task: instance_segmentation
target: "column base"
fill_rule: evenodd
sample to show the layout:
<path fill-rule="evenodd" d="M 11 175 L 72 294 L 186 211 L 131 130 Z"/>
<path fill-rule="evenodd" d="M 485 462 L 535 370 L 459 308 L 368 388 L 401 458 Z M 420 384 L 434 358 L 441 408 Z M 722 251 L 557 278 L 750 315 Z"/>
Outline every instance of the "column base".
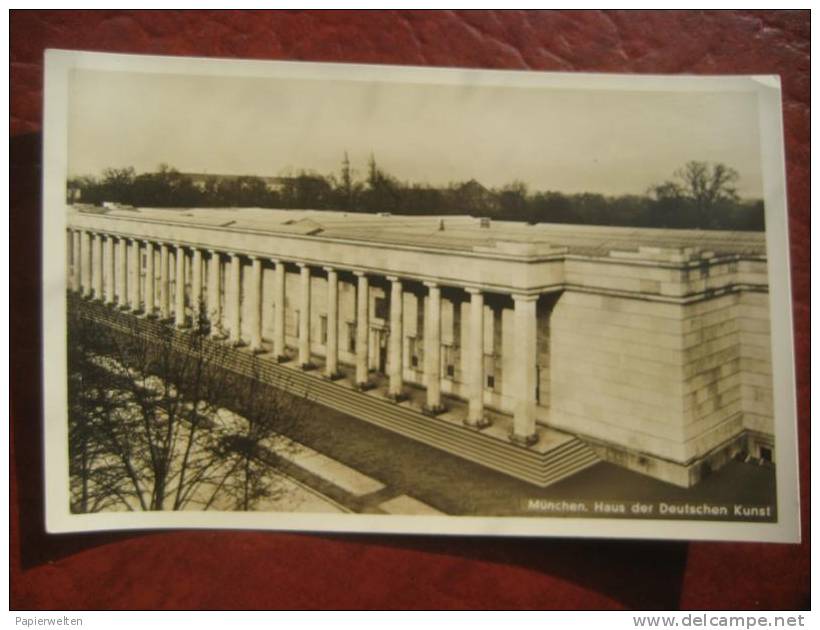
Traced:
<path fill-rule="evenodd" d="M 229 339 L 229 343 L 230 347 L 235 348 L 239 348 L 244 346 L 245 342 L 240 339 Z"/>
<path fill-rule="evenodd" d="M 250 348 L 250 352 L 255 355 L 257 355 L 264 354 L 266 351 L 264 347 L 260 345 L 258 346 L 253 346 Z"/>
<path fill-rule="evenodd" d="M 446 411 L 446 406 L 440 403 L 436 405 L 432 405 L 424 404 L 422 408 L 422 412 L 426 415 L 431 416 L 437 416 Z"/>
<path fill-rule="evenodd" d="M 391 401 L 395 403 L 399 403 L 408 399 L 408 396 L 402 392 L 398 393 L 388 393 L 387 396 Z"/>
<path fill-rule="evenodd" d="M 538 440 L 539 437 L 537 433 L 534 433 L 526 436 L 522 436 L 512 432 L 508 434 L 509 440 L 514 444 L 527 447 L 534 445 Z"/>
<path fill-rule="evenodd" d="M 325 378 L 331 381 L 341 380 L 344 376 L 342 373 L 337 370 L 330 373 L 325 372 L 327 373 L 324 374 Z"/>
<path fill-rule="evenodd" d="M 355 389 L 360 392 L 368 391 L 373 389 L 377 386 L 373 383 L 368 381 L 367 382 L 357 383 L 355 385 Z"/>
<path fill-rule="evenodd" d="M 471 429 L 480 430 L 491 426 L 492 422 L 487 418 L 482 416 L 479 420 L 472 420 L 465 418 L 463 422 L 464 426 Z"/>
<path fill-rule="evenodd" d="M 288 355 L 284 354 L 279 354 L 274 357 L 275 361 L 280 364 L 290 362 L 292 359 Z"/>
<path fill-rule="evenodd" d="M 312 371 L 316 369 L 317 369 L 317 365 L 311 362 L 300 363 L 300 369 L 304 371 Z"/>

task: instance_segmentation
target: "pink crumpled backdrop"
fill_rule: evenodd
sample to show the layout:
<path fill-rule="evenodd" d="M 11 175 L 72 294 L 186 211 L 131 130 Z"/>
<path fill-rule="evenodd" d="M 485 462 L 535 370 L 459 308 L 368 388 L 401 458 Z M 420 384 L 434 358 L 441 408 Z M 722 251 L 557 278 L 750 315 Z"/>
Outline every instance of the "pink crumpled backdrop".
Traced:
<path fill-rule="evenodd" d="M 11 607 L 20 609 L 266 608 L 613 608 L 792 609 L 809 607 L 809 313 L 810 22 L 809 11 L 658 11 L 652 12 L 564 11 L 298 11 L 254 12 L 106 11 L 13 11 L 11 15 L 11 329 L 12 467 Z M 157 54 L 534 70 L 693 74 L 777 74 L 781 76 L 786 146 L 800 438 L 801 507 L 804 541 L 801 545 L 639 542 L 332 535 L 210 531 L 49 536 L 44 532 L 42 508 L 39 306 L 39 195 L 43 52 L 47 48 Z"/>

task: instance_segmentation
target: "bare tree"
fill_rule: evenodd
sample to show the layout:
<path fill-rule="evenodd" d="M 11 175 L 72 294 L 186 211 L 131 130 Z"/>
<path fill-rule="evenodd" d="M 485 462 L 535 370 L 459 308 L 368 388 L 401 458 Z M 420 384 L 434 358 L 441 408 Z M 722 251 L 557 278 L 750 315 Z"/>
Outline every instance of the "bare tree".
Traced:
<path fill-rule="evenodd" d="M 223 433 L 219 439 L 218 452 L 220 457 L 231 464 L 231 474 L 225 475 L 222 496 L 230 498 L 232 510 L 251 510 L 260 500 L 275 498 L 281 495 L 282 487 L 275 482 L 277 473 L 275 463 L 284 455 L 294 450 L 294 443 L 281 432 L 283 428 L 302 419 L 307 411 L 306 398 L 287 394 L 288 387 L 282 384 L 274 390 L 261 381 L 259 373 L 259 359 L 253 356 L 250 376 L 240 377 L 234 382 L 231 392 L 231 400 L 225 400 L 232 423 L 231 430 Z M 241 409 L 241 414 L 231 414 L 229 409 Z"/>
<path fill-rule="evenodd" d="M 649 192 L 659 201 L 677 201 L 690 205 L 697 217 L 699 227 L 706 228 L 713 222 L 715 209 L 726 203 L 736 204 L 739 199 L 735 185 L 740 176 L 736 170 L 721 163 L 711 163 L 699 161 L 690 161 L 674 172 L 674 180 L 661 183 L 651 187 Z"/>
<path fill-rule="evenodd" d="M 127 484 L 126 472 L 120 468 L 111 466 L 109 453 L 101 437 L 106 428 L 107 420 L 116 414 L 123 402 L 118 390 L 113 385 L 111 375 L 94 361 L 87 342 L 95 333 L 93 323 L 69 310 L 68 345 L 70 371 L 68 381 L 69 451 L 70 504 L 72 512 L 94 512 L 106 509 L 121 501 L 118 488 Z"/>
<path fill-rule="evenodd" d="M 230 349 L 207 338 L 207 322 L 202 318 L 184 333 L 160 324 L 151 324 L 74 299 L 70 311 L 77 309 L 70 322 L 70 378 L 74 384 L 70 417 L 71 480 L 75 511 L 97 511 L 106 509 L 177 510 L 198 507 L 204 509 L 228 505 L 232 509 L 251 509 L 261 497 L 273 495 L 279 476 L 257 458 L 261 444 L 275 440 L 304 410 L 303 401 L 276 387 L 261 383 L 257 357 L 253 357 L 251 371 L 236 369 Z M 224 423 L 228 411 L 241 421 Z"/>

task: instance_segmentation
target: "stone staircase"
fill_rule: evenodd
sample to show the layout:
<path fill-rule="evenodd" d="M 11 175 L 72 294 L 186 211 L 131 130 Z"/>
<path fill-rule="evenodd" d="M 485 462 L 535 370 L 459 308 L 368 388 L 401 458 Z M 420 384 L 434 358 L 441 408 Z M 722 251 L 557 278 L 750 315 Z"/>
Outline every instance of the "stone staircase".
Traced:
<path fill-rule="evenodd" d="M 545 487 L 594 465 L 600 461 L 592 449 L 579 439 L 569 436 L 547 450 L 522 447 L 495 436 L 435 417 L 427 416 L 416 410 L 377 396 L 357 391 L 348 384 L 324 379 L 318 371 L 305 372 L 296 368 L 278 364 L 270 358 L 256 356 L 240 348 L 229 348 L 227 367 L 245 376 L 252 377 L 275 387 L 283 387 L 299 396 L 303 395 L 315 402 L 396 433 L 541 487 Z M 117 311 L 96 303 L 83 302 L 84 309 L 92 319 L 127 332 L 133 332 L 135 318 L 139 323 L 139 329 L 149 335 L 156 335 L 163 324 Z"/>

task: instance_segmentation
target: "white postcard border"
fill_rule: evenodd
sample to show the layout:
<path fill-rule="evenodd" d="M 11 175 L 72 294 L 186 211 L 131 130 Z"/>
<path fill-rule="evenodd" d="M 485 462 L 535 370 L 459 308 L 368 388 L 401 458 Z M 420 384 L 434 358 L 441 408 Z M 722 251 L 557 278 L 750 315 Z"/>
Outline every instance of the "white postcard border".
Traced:
<path fill-rule="evenodd" d="M 800 541 L 800 524 L 792 311 L 782 122 L 779 77 L 713 77 L 545 73 L 320 63 L 254 61 L 177 57 L 160 57 L 51 50 L 46 52 L 43 160 L 43 344 L 46 527 L 50 533 L 128 529 L 205 528 L 260 529 L 304 531 L 463 535 L 584 537 L 756 541 L 792 543 Z M 503 517 L 356 515 L 312 515 L 287 513 L 137 512 L 74 515 L 69 512 L 67 432 L 65 273 L 66 247 L 64 213 L 48 216 L 44 208 L 63 206 L 67 166 L 67 101 L 69 73 L 75 68 L 116 71 L 243 76 L 453 84 L 466 83 L 515 87 L 685 91 L 754 91 L 758 96 L 770 291 L 773 377 L 777 470 L 778 523 L 766 523 L 554 517 Z"/>

